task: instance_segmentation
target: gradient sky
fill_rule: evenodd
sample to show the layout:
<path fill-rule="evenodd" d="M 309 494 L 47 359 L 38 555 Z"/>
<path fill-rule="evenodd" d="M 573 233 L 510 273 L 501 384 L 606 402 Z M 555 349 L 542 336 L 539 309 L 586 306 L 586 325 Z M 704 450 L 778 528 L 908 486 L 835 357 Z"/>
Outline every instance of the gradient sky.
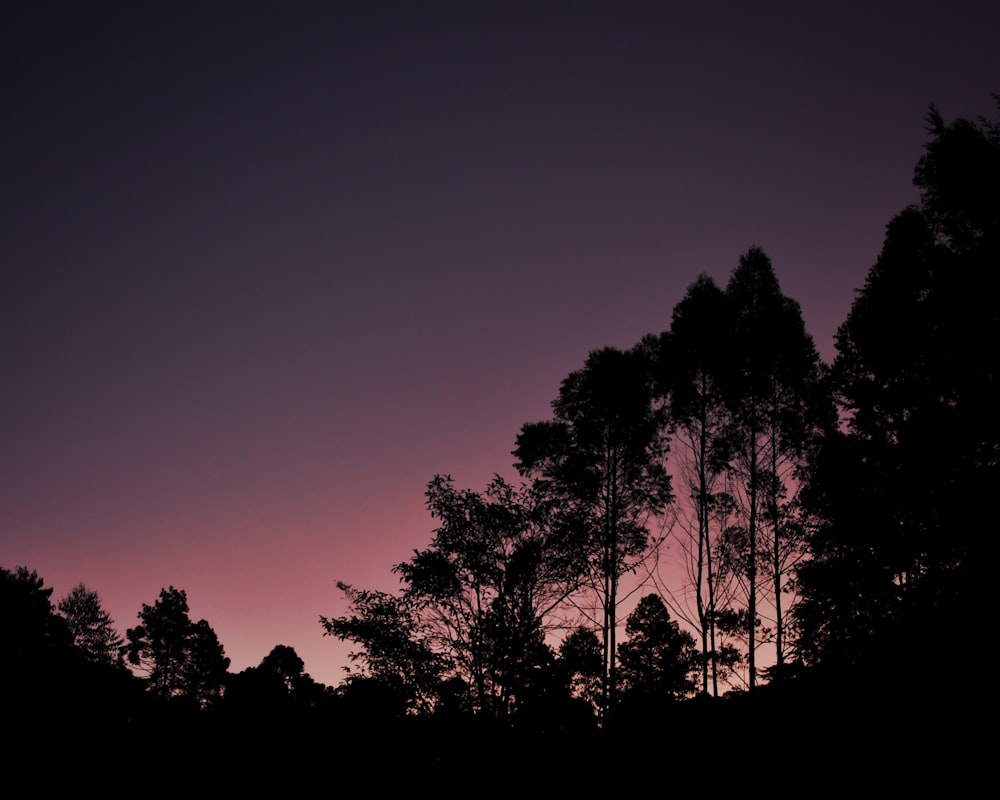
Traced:
<path fill-rule="evenodd" d="M 0 197 L 0 566 L 27 565 L 61 598 L 79 581 L 98 592 L 122 634 L 169 584 L 187 591 L 193 619 L 208 619 L 237 671 L 257 665 L 276 643 L 293 647 L 319 682 L 339 684 L 349 646 L 323 636 L 318 618 L 347 610 L 335 581 L 392 591 L 399 585 L 390 568 L 430 542 L 434 525 L 424 507 L 423 488 L 436 473 L 450 473 L 461 488 L 482 489 L 494 472 L 513 478 L 511 449 L 521 424 L 547 418 L 561 380 L 599 346 L 626 347 L 668 326 L 671 310 L 701 271 L 723 283 L 752 244 L 768 252 L 785 293 L 797 301 L 824 360 L 833 357 L 833 336 L 879 251 L 887 221 L 917 196 L 911 182 L 931 102 L 946 116 L 996 116 L 991 92 L 1000 91 L 1000 6 L 994 3 L 706 4 L 699 10 L 668 2 L 331 2 L 16 2 L 0 15 L 2 102 Z"/>

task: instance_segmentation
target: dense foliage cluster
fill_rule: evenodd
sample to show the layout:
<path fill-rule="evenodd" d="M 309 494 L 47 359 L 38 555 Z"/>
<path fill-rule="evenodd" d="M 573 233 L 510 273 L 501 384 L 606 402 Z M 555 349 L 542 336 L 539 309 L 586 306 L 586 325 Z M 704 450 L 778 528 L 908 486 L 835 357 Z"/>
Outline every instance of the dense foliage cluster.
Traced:
<path fill-rule="evenodd" d="M 462 522 L 441 527 L 430 550 L 397 567 L 404 587 L 400 596 L 380 596 L 380 604 L 401 603 L 389 640 L 377 629 L 369 596 L 350 588 L 351 613 L 323 621 L 326 633 L 357 643 L 358 676 L 417 675 L 400 654 L 422 652 L 423 709 L 454 704 L 456 688 L 469 711 L 510 719 L 519 706 L 540 696 L 539 671 L 571 677 L 562 687 L 606 724 L 627 695 L 653 692 L 659 700 L 731 695 L 816 674 L 918 675 L 928 627 L 970 635 L 980 625 L 971 593 L 984 560 L 980 502 L 996 486 L 1000 435 L 996 420 L 997 268 L 1000 264 L 1000 126 L 987 120 L 946 122 L 931 108 L 928 144 L 914 171 L 921 202 L 903 210 L 887 226 L 884 246 L 838 333 L 834 363 L 822 363 L 795 301 L 783 294 L 769 257 L 757 246 L 742 254 L 725 287 L 701 274 L 673 310 L 669 328 L 625 350 L 599 349 L 562 382 L 551 420 L 524 424 L 513 451 L 523 487 L 507 487 L 505 521 L 469 511 L 496 491 L 454 493 Z M 533 596 L 557 601 L 505 606 L 514 552 L 489 544 L 530 521 L 539 544 L 532 566 Z M 657 568 L 665 542 L 685 560 L 682 586 L 665 582 Z M 455 571 L 455 553 L 490 559 L 489 580 L 480 568 Z M 579 653 L 581 641 L 601 649 L 587 655 L 588 674 L 576 673 L 564 656 Z M 627 617 L 623 610 L 623 579 L 641 600 Z M 485 698 L 503 695 L 502 712 Z M 440 477 L 430 483 L 429 497 L 443 486 Z M 495 625 L 500 606 L 509 627 Z M 623 616 L 626 641 L 616 641 Z M 517 668 L 506 657 L 516 646 Z"/>

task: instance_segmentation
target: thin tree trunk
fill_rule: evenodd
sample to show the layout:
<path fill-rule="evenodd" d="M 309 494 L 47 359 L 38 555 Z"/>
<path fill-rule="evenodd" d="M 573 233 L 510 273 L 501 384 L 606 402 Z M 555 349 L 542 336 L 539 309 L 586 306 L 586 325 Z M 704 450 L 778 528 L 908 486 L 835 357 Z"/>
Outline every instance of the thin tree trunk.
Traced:
<path fill-rule="evenodd" d="M 703 594 L 703 587 L 705 564 L 710 549 L 706 457 L 707 442 L 706 421 L 703 413 L 700 421 L 698 462 L 699 476 L 698 523 L 699 527 L 698 538 L 697 575 L 697 610 L 702 636 L 702 692 L 708 694 L 709 666 L 709 630 L 710 623 Z M 711 595 L 711 577 L 710 572 L 707 577 L 709 595 Z"/>
<path fill-rule="evenodd" d="M 783 641 L 783 622 L 781 600 L 781 567 L 780 552 L 779 507 L 778 502 L 780 486 L 777 463 L 778 435 L 776 431 L 772 431 L 771 454 L 771 509 L 773 536 L 773 573 L 775 614 L 776 624 L 776 666 L 780 669 L 784 664 Z"/>
<path fill-rule="evenodd" d="M 748 574 L 749 584 L 748 615 L 749 649 L 748 654 L 749 688 L 753 689 L 756 685 L 756 665 L 755 660 L 756 638 L 756 622 L 757 546 L 757 519 L 758 489 L 757 436 L 755 430 L 751 437 L 751 444 L 749 500 L 749 563 Z"/>

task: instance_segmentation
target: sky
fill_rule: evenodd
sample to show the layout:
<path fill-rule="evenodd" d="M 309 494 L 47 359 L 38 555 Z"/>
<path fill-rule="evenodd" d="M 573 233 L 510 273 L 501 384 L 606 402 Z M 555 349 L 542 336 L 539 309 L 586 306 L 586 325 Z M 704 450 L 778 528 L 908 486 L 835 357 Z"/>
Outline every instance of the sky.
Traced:
<path fill-rule="evenodd" d="M 670 311 L 701 272 L 724 285 L 743 252 L 758 245 L 769 255 L 784 293 L 798 302 L 823 360 L 834 358 L 834 337 L 880 248 L 886 223 L 919 196 L 911 183 L 931 102 L 949 119 L 998 114 L 991 93 L 1000 91 L 1000 6 L 986 2 L 746 3 L 589 2 L 42 2 L 8 3 L 0 17 L 0 566 L 34 568 L 57 600 L 81 582 L 98 594 L 122 635 L 168 585 L 186 591 L 193 620 L 207 619 L 237 671 L 257 665 L 277 643 L 295 648 L 313 679 L 338 685 L 352 646 L 324 636 L 319 618 L 347 612 L 337 580 L 365 589 L 397 590 L 392 567 L 430 543 L 434 527 L 423 492 L 435 474 L 450 474 L 460 488 L 483 489 L 494 473 L 516 480 L 511 452 L 522 424 L 548 418 L 561 381 L 600 346 L 628 347 L 669 327 Z"/>

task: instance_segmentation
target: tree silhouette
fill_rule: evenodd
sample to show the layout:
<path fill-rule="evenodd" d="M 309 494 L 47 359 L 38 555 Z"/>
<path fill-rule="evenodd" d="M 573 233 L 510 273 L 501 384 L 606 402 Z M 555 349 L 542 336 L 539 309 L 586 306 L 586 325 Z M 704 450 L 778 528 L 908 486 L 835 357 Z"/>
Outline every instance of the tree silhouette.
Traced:
<path fill-rule="evenodd" d="M 336 585 L 347 596 L 350 605 L 348 613 L 340 617 L 319 617 L 325 635 L 334 636 L 343 641 L 353 641 L 361 647 L 348 655 L 354 667 L 349 672 L 345 683 L 361 692 L 374 685 L 389 688 L 395 697 L 401 698 L 405 709 L 423 713 L 430 713 L 437 705 L 438 691 L 451 666 L 451 658 L 432 649 L 421 636 L 419 610 L 411 599 L 379 591 L 357 589 L 342 581 Z"/>
<path fill-rule="evenodd" d="M 552 404 L 553 420 L 523 425 L 513 452 L 519 472 L 534 479 L 536 490 L 559 509 L 564 527 L 575 532 L 588 585 L 598 598 L 604 655 L 604 705 L 612 704 L 615 684 L 618 593 L 620 580 L 646 552 L 650 542 L 648 518 L 662 511 L 672 499 L 670 479 L 664 465 L 667 449 L 662 412 L 653 403 L 647 351 L 638 347 L 629 351 L 606 348 L 590 353 L 583 368 L 570 374 L 561 384 L 559 395 Z"/>
<path fill-rule="evenodd" d="M 52 588 L 44 586 L 44 582 L 34 570 L 29 571 L 26 566 L 17 566 L 13 571 L 0 567 L 0 627 L 4 632 L 3 640 L 4 652 L 3 664 L 9 669 L 24 672 L 42 668 L 55 652 L 64 650 L 71 644 L 72 640 L 64 619 L 57 615 L 51 602 Z"/>
<path fill-rule="evenodd" d="M 833 406 L 824 402 L 819 358 L 810 336 L 806 332 L 798 304 L 782 293 L 770 260 L 760 247 L 752 247 L 741 258 L 726 287 L 730 342 L 726 383 L 730 467 L 738 481 L 742 521 L 729 529 L 728 564 L 746 583 L 749 687 L 755 687 L 757 679 L 756 653 L 758 642 L 760 570 L 769 576 L 777 663 L 780 669 L 785 657 L 785 622 L 782 604 L 785 583 L 802 547 L 798 527 L 783 524 L 791 483 L 806 460 L 806 446 L 831 422 Z"/>
<path fill-rule="evenodd" d="M 715 557 L 728 522 L 732 502 L 725 486 L 730 456 L 730 439 L 725 435 L 728 418 L 725 388 L 731 343 L 727 328 L 728 308 L 725 294 L 708 275 L 701 275 L 689 286 L 684 298 L 673 308 L 670 330 L 655 337 L 647 337 L 645 346 L 650 349 L 656 394 L 668 403 L 672 436 L 672 474 L 680 500 L 689 500 L 694 509 L 694 529 L 682 522 L 671 531 L 685 556 L 688 586 L 666 588 L 668 593 L 694 599 L 695 611 L 690 614 L 682 600 L 675 603 L 700 636 L 702 657 L 702 691 L 718 696 L 723 652 L 730 661 L 718 624 L 719 613 L 731 603 L 730 590 L 723 582 Z"/>
<path fill-rule="evenodd" d="M 213 703 L 219 696 L 230 663 L 214 631 L 204 619 L 195 623 L 190 620 L 186 592 L 171 587 L 161 590 L 159 597 L 152 607 L 144 603 L 138 615 L 141 624 L 127 631 L 127 661 L 145 673 L 149 691 L 162 699 L 186 699 L 203 708 Z"/>
<path fill-rule="evenodd" d="M 583 627 L 576 627 L 568 634 L 559 647 L 559 666 L 565 677 L 567 688 L 572 697 L 586 702 L 596 713 L 602 707 L 603 697 L 604 662 L 601 639 L 593 630 Z"/>
<path fill-rule="evenodd" d="M 548 617 L 566 598 L 578 581 L 575 565 L 558 530 L 548 527 L 544 510 L 529 489 L 513 487 L 497 475 L 483 492 L 457 489 L 449 476 L 437 476 L 429 482 L 426 493 L 428 510 L 439 523 L 429 547 L 394 567 L 403 584 L 400 597 L 352 591 L 352 615 L 322 622 L 329 633 L 361 643 L 365 649 L 358 656 L 369 676 L 410 682 L 423 675 L 415 697 L 432 694 L 444 679 L 453 688 L 455 678 L 468 688 L 471 710 L 506 722 L 526 697 L 537 695 L 538 669 L 552 658 L 544 641 Z"/>
<path fill-rule="evenodd" d="M 696 687 L 694 676 L 698 669 L 698 653 L 694 638 L 671 619 L 667 607 L 658 595 L 646 594 L 628 617 L 626 625 L 627 640 L 619 645 L 619 674 L 622 684 L 623 702 L 627 697 L 629 702 L 657 699 L 679 700 L 690 695 Z"/>
<path fill-rule="evenodd" d="M 889 222 L 882 249 L 837 336 L 837 352 L 831 376 L 846 418 L 845 432 L 829 437 L 809 483 L 809 507 L 816 520 L 808 561 L 797 578 L 805 603 L 797 617 L 802 662 L 809 664 L 895 663 L 918 657 L 913 647 L 928 629 L 949 629 L 959 638 L 972 636 L 983 625 L 981 591 L 987 557 L 981 505 L 997 485 L 1000 448 L 997 342 L 1000 338 L 997 297 L 1000 256 L 1000 136 L 996 123 L 960 119 L 948 125 L 933 106 L 928 117 L 929 140 L 913 176 L 922 204 L 905 209 Z"/>
<path fill-rule="evenodd" d="M 52 588 L 46 586 L 36 571 L 18 565 L 12 570 L 0 568 L 0 683 L 5 712 L 12 724 L 48 724 L 63 713 L 59 706 L 64 700 L 65 681 L 74 666 L 72 640 L 64 619 L 56 614 L 51 601 Z"/>
<path fill-rule="evenodd" d="M 58 602 L 58 609 L 65 619 L 76 647 L 81 650 L 90 661 L 115 666 L 124 666 L 124 640 L 114 627 L 114 621 L 108 612 L 102 607 L 99 594 L 80 583 Z"/>
<path fill-rule="evenodd" d="M 325 686 L 316 682 L 305 670 L 304 662 L 292 647 L 278 644 L 264 657 L 258 666 L 248 668 L 227 678 L 223 699 L 223 706 L 227 712 L 241 720 L 252 721 L 262 725 L 304 724 L 310 717 L 328 709 L 332 695 Z"/>

